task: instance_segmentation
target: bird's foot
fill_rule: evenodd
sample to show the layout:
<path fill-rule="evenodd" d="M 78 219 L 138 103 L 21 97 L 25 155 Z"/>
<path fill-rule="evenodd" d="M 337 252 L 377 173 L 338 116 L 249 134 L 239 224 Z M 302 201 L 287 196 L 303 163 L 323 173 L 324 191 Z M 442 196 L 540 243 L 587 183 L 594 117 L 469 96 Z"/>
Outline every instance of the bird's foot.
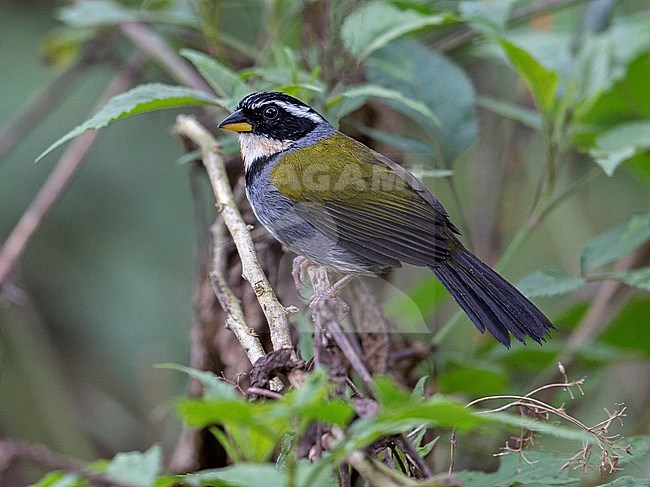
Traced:
<path fill-rule="evenodd" d="M 309 307 L 314 312 L 321 302 L 328 300 L 332 301 L 345 315 L 350 311 L 350 306 L 340 297 L 331 295 L 330 290 L 327 291 L 315 292 L 311 297 L 309 301 Z"/>
<path fill-rule="evenodd" d="M 297 290 L 301 290 L 304 286 L 305 281 L 309 267 L 316 265 L 307 258 L 303 256 L 298 256 L 293 259 L 292 272 L 291 272 L 294 282 L 295 286 Z"/>
<path fill-rule="evenodd" d="M 328 289 L 325 291 L 315 292 L 311 297 L 309 305 L 312 310 L 321 301 L 328 299 L 334 301 L 344 314 L 347 314 L 350 310 L 349 305 L 341 298 L 337 296 L 341 289 L 351 281 L 355 276 L 351 274 L 348 274 L 335 283 Z"/>

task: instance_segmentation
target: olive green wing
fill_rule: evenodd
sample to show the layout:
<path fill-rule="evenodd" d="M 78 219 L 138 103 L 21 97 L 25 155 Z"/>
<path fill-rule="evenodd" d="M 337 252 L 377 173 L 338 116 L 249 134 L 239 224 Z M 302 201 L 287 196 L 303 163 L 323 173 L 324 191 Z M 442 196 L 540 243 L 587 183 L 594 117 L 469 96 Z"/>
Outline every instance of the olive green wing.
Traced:
<path fill-rule="evenodd" d="M 400 166 L 362 144 L 340 133 L 310 146 L 286 153 L 271 172 L 271 181 L 281 193 L 292 201 L 296 212 L 320 231 L 359 254 L 386 266 L 395 267 L 402 263 L 435 266 L 447 257 L 452 233 L 457 232 L 441 204 L 428 192 L 421 182 Z"/>

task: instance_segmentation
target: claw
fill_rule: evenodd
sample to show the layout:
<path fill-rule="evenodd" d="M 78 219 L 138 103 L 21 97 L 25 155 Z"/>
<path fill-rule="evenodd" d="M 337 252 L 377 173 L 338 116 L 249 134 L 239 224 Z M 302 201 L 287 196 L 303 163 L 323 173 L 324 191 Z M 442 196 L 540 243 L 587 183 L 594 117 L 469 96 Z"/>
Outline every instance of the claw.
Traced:
<path fill-rule="evenodd" d="M 307 258 L 303 256 L 298 256 L 293 259 L 292 272 L 291 272 L 294 282 L 294 284 L 297 290 L 301 290 L 304 286 L 308 268 L 314 264 Z"/>

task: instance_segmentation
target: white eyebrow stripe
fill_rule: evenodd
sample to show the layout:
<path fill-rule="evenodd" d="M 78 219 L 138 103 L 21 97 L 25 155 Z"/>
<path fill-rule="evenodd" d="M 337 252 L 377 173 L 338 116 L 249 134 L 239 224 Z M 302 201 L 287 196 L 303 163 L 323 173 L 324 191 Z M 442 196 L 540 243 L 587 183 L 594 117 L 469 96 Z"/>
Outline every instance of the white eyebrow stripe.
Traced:
<path fill-rule="evenodd" d="M 274 103 L 286 110 L 287 112 L 299 117 L 306 118 L 316 123 L 322 122 L 323 120 L 318 114 L 312 111 L 307 107 L 300 106 L 292 104 L 282 101 L 273 101 L 268 104 Z"/>

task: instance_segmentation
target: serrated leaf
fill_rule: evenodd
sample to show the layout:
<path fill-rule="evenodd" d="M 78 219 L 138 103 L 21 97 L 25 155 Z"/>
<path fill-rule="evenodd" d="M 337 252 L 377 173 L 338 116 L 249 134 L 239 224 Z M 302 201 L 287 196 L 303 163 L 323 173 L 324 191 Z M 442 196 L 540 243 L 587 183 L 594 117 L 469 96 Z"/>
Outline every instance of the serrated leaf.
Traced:
<path fill-rule="evenodd" d="M 575 291 L 581 287 L 586 283 L 585 279 L 579 276 L 575 276 L 567 273 L 561 270 L 553 269 L 542 269 L 526 276 L 519 281 L 516 286 L 523 294 L 530 298 L 537 297 L 546 297 L 560 295 Z"/>
<path fill-rule="evenodd" d="M 581 270 L 585 272 L 614 261 L 636 249 L 650 238 L 650 213 L 632 214 L 626 222 L 590 240 L 583 248 L 581 254 Z"/>
<path fill-rule="evenodd" d="M 541 111 L 550 116 L 554 104 L 558 83 L 558 74 L 542 66 L 536 59 L 523 49 L 504 39 L 500 39 L 499 42 L 518 74 L 528 86 L 535 98 Z"/>
<path fill-rule="evenodd" d="M 162 449 L 157 444 L 144 453 L 138 452 L 119 453 L 102 469 L 105 476 L 116 482 L 123 484 L 127 484 L 134 487 L 153 487 L 156 482 L 156 478 L 161 474 L 163 466 L 162 461 Z"/>
<path fill-rule="evenodd" d="M 421 13 L 414 10 L 401 10 L 385 1 L 378 0 L 367 3 L 348 16 L 341 29 L 341 36 L 348 51 L 358 60 L 363 60 L 375 51 L 385 46 L 390 42 L 408 33 L 428 27 L 438 26 L 450 23 L 453 19 L 452 14 L 446 13 L 431 15 Z"/>
<path fill-rule="evenodd" d="M 166 364 L 157 364 L 155 368 L 174 370 L 186 373 L 191 377 L 196 379 L 202 383 L 204 389 L 203 396 L 206 399 L 235 399 L 238 397 L 233 387 L 221 379 L 213 373 L 209 371 L 203 371 L 176 364 L 168 363 Z"/>
<path fill-rule="evenodd" d="M 233 111 L 238 101 L 252 91 L 233 70 L 220 63 L 215 59 L 203 53 L 188 49 L 183 49 L 179 53 L 192 62 L 197 69 L 219 96 L 227 100 L 226 108 Z"/>
<path fill-rule="evenodd" d="M 157 83 L 153 83 L 140 86 L 112 98 L 89 119 L 66 134 L 51 145 L 35 160 L 38 161 L 57 148 L 88 130 L 102 128 L 114 121 L 144 113 L 162 109 L 182 107 L 187 106 L 208 105 L 224 106 L 221 101 L 204 92 L 186 87 L 168 85 Z"/>
<path fill-rule="evenodd" d="M 411 98 L 398 90 L 385 87 L 373 84 L 366 84 L 362 85 L 357 85 L 350 88 L 341 94 L 344 98 L 356 100 L 362 104 L 370 97 L 374 97 L 393 102 L 398 104 L 423 116 L 432 124 L 439 126 L 440 122 L 436 116 L 426 104 L 416 99 Z"/>
<path fill-rule="evenodd" d="M 619 280 L 631 286 L 639 288 L 645 290 L 650 291 L 650 267 L 639 269 L 636 270 L 612 275 L 612 278 Z"/>
<path fill-rule="evenodd" d="M 375 53 L 366 62 L 366 71 L 368 78 L 373 84 L 397 91 L 410 99 L 423 103 L 431 113 L 435 113 L 438 123 L 433 123 L 417 112 L 389 100 L 387 102 L 393 107 L 419 123 L 434 140 L 433 145 L 440 160 L 431 159 L 431 164 L 447 167 L 477 139 L 478 127 L 474 106 L 474 89 L 471 81 L 461 67 L 449 59 L 417 41 L 408 38 L 397 41 Z"/>
<path fill-rule="evenodd" d="M 612 176 L 620 164 L 638 154 L 650 151 L 650 120 L 645 121 L 640 121 L 624 123 L 616 126 L 602 133 L 596 137 L 594 147 L 590 150 L 590 154 L 608 176 Z"/>

